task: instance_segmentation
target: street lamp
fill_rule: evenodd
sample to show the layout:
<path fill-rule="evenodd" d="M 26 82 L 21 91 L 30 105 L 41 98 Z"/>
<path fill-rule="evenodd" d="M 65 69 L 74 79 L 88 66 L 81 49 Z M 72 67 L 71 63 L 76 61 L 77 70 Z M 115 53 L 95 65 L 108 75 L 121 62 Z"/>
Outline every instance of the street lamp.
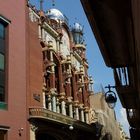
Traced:
<path fill-rule="evenodd" d="M 115 86 L 111 86 L 109 85 L 104 88 L 108 88 L 108 90 L 105 94 L 105 100 L 107 103 L 109 107 L 109 108 L 113 109 L 114 108 L 117 101 L 117 98 L 115 92 L 112 91 L 111 88 L 115 88 Z"/>

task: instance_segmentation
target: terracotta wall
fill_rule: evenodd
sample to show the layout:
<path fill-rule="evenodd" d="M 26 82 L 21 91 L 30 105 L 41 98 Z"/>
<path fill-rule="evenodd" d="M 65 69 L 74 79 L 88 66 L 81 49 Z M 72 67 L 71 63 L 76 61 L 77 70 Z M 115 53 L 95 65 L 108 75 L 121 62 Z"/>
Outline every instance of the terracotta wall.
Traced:
<path fill-rule="evenodd" d="M 7 100 L 8 105 L 8 109 L 6 110 L 0 110 L 0 125 L 6 126 L 10 126 L 10 130 L 8 132 L 8 140 L 16 140 L 20 139 L 27 140 L 26 135 L 26 126 L 27 122 L 26 111 L 26 56 L 25 35 L 25 9 L 26 1 L 24 0 L 11 0 L 9 1 L 4 0 L 0 1 L 0 14 L 11 21 L 9 25 L 9 29 L 8 50 L 7 55 L 8 53 L 8 61 L 7 76 L 8 78 L 6 82 L 7 87 L 6 91 L 8 95 L 8 102 Z M 21 136 L 19 136 L 19 131 L 18 131 L 22 126 L 23 130 Z"/>
<path fill-rule="evenodd" d="M 32 107 L 33 106 L 42 106 L 42 95 L 43 77 L 43 62 L 42 45 L 41 47 L 40 42 L 38 36 L 38 23 L 36 22 L 32 22 L 29 18 L 28 13 L 28 9 L 27 11 L 27 24 L 26 22 L 27 28 L 27 56 L 28 54 L 27 61 L 27 74 L 28 90 L 27 95 L 28 93 L 27 99 L 28 97 L 28 106 Z M 40 102 L 34 99 L 34 97 L 35 95 L 40 96 Z"/>

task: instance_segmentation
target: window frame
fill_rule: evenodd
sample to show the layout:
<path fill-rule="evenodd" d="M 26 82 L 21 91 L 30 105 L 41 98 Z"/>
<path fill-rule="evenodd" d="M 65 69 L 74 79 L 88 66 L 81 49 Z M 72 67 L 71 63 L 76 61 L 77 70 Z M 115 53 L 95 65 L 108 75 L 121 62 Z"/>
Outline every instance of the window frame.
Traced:
<path fill-rule="evenodd" d="M 7 90 L 8 86 L 7 83 L 8 85 L 7 79 L 8 81 L 8 75 L 7 77 L 8 73 L 8 46 L 9 42 L 8 44 L 9 36 L 9 25 L 11 22 L 11 21 L 1 15 L 0 16 L 0 23 L 3 24 L 5 33 L 4 34 L 4 52 L 1 52 L 2 55 L 4 55 L 4 70 L 0 69 L 0 71 L 3 71 L 4 73 L 4 100 L 2 101 L 0 101 L 0 110 L 2 109 L 6 110 L 7 109 L 8 99 L 8 91 L 7 93 L 8 89 Z"/>

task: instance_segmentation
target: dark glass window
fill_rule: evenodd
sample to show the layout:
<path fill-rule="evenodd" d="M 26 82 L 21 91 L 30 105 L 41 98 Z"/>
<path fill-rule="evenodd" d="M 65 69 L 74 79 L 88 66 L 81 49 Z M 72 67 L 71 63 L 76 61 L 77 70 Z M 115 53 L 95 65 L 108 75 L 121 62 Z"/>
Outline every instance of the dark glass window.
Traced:
<path fill-rule="evenodd" d="M 3 130 L 0 130 L 0 140 L 7 140 L 7 131 Z"/>
<path fill-rule="evenodd" d="M 2 21 L 0 19 L 0 102 L 5 102 L 5 38 L 6 38 L 5 34 L 6 28 L 6 24 Z"/>
<path fill-rule="evenodd" d="M 4 24 L 0 23 L 0 38 L 5 38 L 5 28 Z"/>

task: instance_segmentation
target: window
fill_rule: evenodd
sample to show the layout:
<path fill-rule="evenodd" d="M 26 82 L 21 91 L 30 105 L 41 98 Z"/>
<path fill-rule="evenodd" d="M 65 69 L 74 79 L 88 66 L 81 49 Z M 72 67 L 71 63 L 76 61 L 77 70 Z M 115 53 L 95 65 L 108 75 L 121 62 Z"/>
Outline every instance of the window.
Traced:
<path fill-rule="evenodd" d="M 7 138 L 7 131 L 5 130 L 0 130 L 0 140 L 6 140 Z"/>
<path fill-rule="evenodd" d="M 5 66 L 6 60 L 6 33 L 7 25 L 8 25 L 5 19 L 0 16 L 0 108 L 5 109 L 6 107 L 6 103 L 5 88 L 5 68 L 6 64 Z"/>

